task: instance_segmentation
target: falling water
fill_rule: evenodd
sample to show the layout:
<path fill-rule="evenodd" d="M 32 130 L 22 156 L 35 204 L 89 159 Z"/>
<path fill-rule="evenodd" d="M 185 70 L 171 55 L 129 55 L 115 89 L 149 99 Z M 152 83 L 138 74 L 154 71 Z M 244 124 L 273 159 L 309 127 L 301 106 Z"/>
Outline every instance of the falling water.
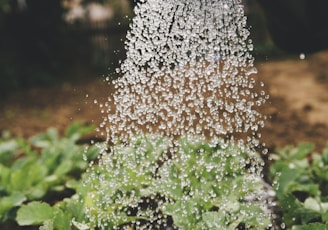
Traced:
<path fill-rule="evenodd" d="M 135 15 L 126 39 L 127 57 L 117 72 L 123 76 L 109 84 L 114 84 L 115 91 L 105 104 L 101 104 L 102 109 L 107 108 L 106 116 L 101 126 L 106 131 L 107 141 L 122 147 L 112 147 L 109 154 L 104 153 L 99 163 L 101 170 L 114 174 L 109 183 L 101 173 L 97 172 L 92 176 L 101 178 L 103 185 L 123 187 L 128 180 L 123 174 L 121 167 L 128 167 L 140 174 L 150 172 L 153 178 L 158 171 L 163 170 L 154 157 L 154 164 L 141 166 L 134 161 L 126 164 L 128 158 L 133 158 L 146 148 L 151 143 L 154 152 L 162 150 L 172 157 L 176 154 L 180 156 L 179 161 L 190 159 L 188 152 L 179 153 L 179 149 L 183 144 L 180 138 L 185 138 L 190 145 L 204 141 L 215 147 L 219 144 L 225 148 L 230 145 L 238 146 L 239 152 L 234 153 L 237 159 L 242 150 L 252 151 L 260 146 L 259 129 L 263 127 L 265 118 L 258 110 L 268 97 L 262 88 L 263 83 L 258 83 L 253 76 L 258 72 L 253 64 L 254 60 L 250 52 L 253 48 L 252 41 L 248 38 L 250 33 L 246 26 L 247 21 L 241 0 L 145 0 L 135 8 Z M 219 184 L 224 174 L 224 165 L 211 165 L 196 157 L 199 161 L 198 164 L 216 173 Z M 111 206 L 113 198 L 98 186 L 98 197 L 102 197 L 101 204 Z M 250 172 L 250 177 L 258 178 L 261 170 L 258 161 L 253 161 Z M 147 142 L 136 148 L 130 147 L 136 145 L 135 138 L 143 134 L 150 136 Z M 135 202 L 136 196 L 120 202 L 135 208 L 140 200 Z M 112 217 L 98 216 L 93 221 L 98 221 L 102 227 L 104 222 Z M 214 157 L 225 158 L 222 151 L 218 151 Z M 250 162 L 243 162 L 234 167 L 246 167 Z M 189 200 L 194 194 L 185 194 L 182 199 Z M 163 144 L 159 145 L 156 137 L 164 138 Z M 146 156 L 142 155 L 141 160 L 147 160 Z M 160 161 L 170 161 L 167 157 Z M 163 183 L 165 172 L 161 177 Z M 91 217 L 92 210 L 88 210 Z M 157 195 L 153 194 L 152 199 Z"/>
<path fill-rule="evenodd" d="M 127 37 L 127 58 L 123 63 L 119 71 L 124 76 L 114 82 L 116 90 L 110 104 L 114 103 L 117 108 L 108 107 L 108 116 L 102 125 L 108 128 L 108 136 L 112 142 L 128 142 L 131 137 L 140 132 L 155 133 L 169 137 L 189 135 L 199 135 L 211 138 L 228 137 L 233 139 L 237 136 L 243 136 L 240 142 L 245 141 L 253 146 L 258 146 L 258 128 L 263 127 L 264 117 L 257 110 L 265 101 L 266 93 L 254 89 L 256 83 L 252 75 L 257 72 L 253 62 L 253 58 L 249 52 L 253 49 L 252 41 L 248 39 L 249 33 L 246 27 L 246 19 L 244 15 L 243 6 L 236 0 L 211 1 L 207 0 L 160 1 L 148 0 L 135 9 L 136 14 Z"/>

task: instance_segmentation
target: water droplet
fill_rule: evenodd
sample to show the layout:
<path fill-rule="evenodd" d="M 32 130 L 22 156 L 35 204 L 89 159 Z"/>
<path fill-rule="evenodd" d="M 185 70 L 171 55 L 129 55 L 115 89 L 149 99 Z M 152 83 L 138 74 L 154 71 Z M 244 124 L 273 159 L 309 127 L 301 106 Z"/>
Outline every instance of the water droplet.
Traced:
<path fill-rule="evenodd" d="M 307 56 L 303 53 L 299 53 L 301 54 L 299 56 L 300 60 L 304 60 L 306 57 Z"/>

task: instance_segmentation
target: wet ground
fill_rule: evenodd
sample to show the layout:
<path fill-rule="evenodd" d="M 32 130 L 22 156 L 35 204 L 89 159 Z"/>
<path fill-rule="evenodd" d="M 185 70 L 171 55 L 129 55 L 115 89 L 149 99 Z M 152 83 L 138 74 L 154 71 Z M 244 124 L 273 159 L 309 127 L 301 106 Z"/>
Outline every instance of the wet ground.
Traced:
<path fill-rule="evenodd" d="M 259 62 L 256 64 L 259 72 L 257 78 L 264 82 L 271 99 L 263 108 L 263 112 L 269 116 L 264 129 L 262 131 L 262 140 L 266 143 L 270 150 L 290 144 L 294 145 L 300 142 L 309 141 L 315 143 L 318 149 L 322 149 L 328 140 L 328 52 L 322 52 L 308 56 L 303 60 L 297 57 L 280 60 Z M 97 80 L 72 83 L 66 83 L 58 87 L 46 88 L 36 88 L 14 93 L 4 100 L 0 101 L 0 132 L 8 129 L 14 136 L 29 137 L 39 132 L 43 132 L 49 127 L 57 127 L 61 132 L 73 121 L 79 120 L 97 125 L 102 121 L 102 116 L 97 105 L 93 104 L 94 100 L 104 101 L 113 90 L 103 80 L 94 78 Z"/>

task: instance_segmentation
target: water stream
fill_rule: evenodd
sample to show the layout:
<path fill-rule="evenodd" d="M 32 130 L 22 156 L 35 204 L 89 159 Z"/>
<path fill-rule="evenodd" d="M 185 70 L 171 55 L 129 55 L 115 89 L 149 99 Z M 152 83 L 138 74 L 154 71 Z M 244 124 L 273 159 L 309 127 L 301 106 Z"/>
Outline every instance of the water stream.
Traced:
<path fill-rule="evenodd" d="M 259 145 L 258 138 L 259 128 L 264 126 L 264 116 L 257 110 L 265 101 L 267 95 L 259 87 L 252 75 L 257 72 L 252 55 L 248 52 L 253 49 L 252 42 L 248 38 L 250 32 L 246 27 L 247 19 L 244 14 L 243 7 L 237 0 L 206 1 L 202 0 L 192 1 L 188 0 L 178 1 L 155 1 L 149 0 L 136 8 L 136 15 L 127 36 L 127 58 L 123 63 L 119 71 L 124 76 L 114 82 L 116 90 L 113 96 L 113 102 L 116 108 L 108 107 L 108 116 L 105 120 L 103 126 L 108 127 L 108 137 L 115 143 L 119 141 L 127 142 L 134 134 L 142 132 L 157 133 L 168 137 L 190 135 L 206 136 L 212 139 L 222 137 L 235 139 L 238 135 L 241 146 L 248 144 L 255 146 Z"/>
<path fill-rule="evenodd" d="M 251 53 L 253 46 L 249 36 L 244 8 L 240 0 L 145 0 L 135 8 L 136 15 L 133 19 L 126 43 L 127 57 L 117 71 L 122 77 L 110 83 L 114 85 L 115 91 L 101 107 L 106 109 L 106 116 L 100 127 L 105 130 L 108 142 L 114 143 L 115 147 L 103 147 L 103 155 L 99 162 L 100 169 L 93 174 L 93 178 L 98 178 L 102 185 L 95 185 L 99 207 L 121 205 L 128 216 L 148 216 L 148 224 L 141 225 L 139 220 L 130 219 L 137 229 L 172 229 L 176 227 L 169 218 L 158 218 L 165 209 L 170 214 L 170 207 L 181 203 L 181 217 L 188 219 L 191 215 L 188 209 L 199 190 L 192 187 L 190 176 L 205 184 L 206 180 L 202 178 L 206 173 L 198 175 L 196 168 L 203 168 L 215 177 L 215 184 L 211 191 L 201 193 L 202 199 L 223 199 L 231 193 L 230 187 L 224 191 L 221 198 L 213 191 L 231 179 L 224 179 L 225 175 L 231 174 L 229 178 L 244 176 L 239 170 L 247 167 L 247 181 L 255 186 L 260 186 L 262 162 L 254 157 L 256 148 L 261 147 L 260 130 L 264 125 L 265 117 L 258 110 L 264 104 L 268 96 L 263 89 L 263 83 L 256 81 L 254 77 L 257 72 Z M 172 184 L 170 170 L 179 163 L 185 171 L 180 175 L 176 175 L 183 190 L 181 197 L 173 199 L 169 192 Z M 106 229 L 104 222 L 117 218 L 112 228 L 120 228 L 120 218 L 113 210 L 113 217 L 106 217 L 110 212 L 94 215 L 95 209 L 88 209 L 89 218 Z M 212 228 L 202 222 L 217 209 L 223 209 L 216 207 L 204 211 L 200 210 L 192 212 L 199 224 L 198 229 L 219 229 L 214 218 Z M 223 202 L 227 206 L 223 215 L 233 216 L 227 221 L 227 225 L 245 214 L 248 208 L 239 212 L 231 207 L 238 204 L 238 200 L 229 205 L 229 197 Z M 148 198 L 148 206 L 155 202 L 157 208 L 139 211 L 142 201 L 137 197 Z M 249 203 L 261 201 L 261 195 L 250 191 L 245 191 Z M 163 189 L 166 196 L 158 198 L 158 188 L 163 185 L 168 185 Z M 135 175 L 134 180 L 144 180 L 142 185 L 131 182 L 131 174 Z M 192 229 L 194 225 L 181 225 L 179 229 Z M 239 158 L 245 151 L 250 153 L 247 159 Z M 196 158 L 194 166 L 189 164 L 192 157 Z M 198 148 L 196 156 L 193 151 L 190 145 Z M 245 185 L 241 185 L 243 190 L 250 189 Z M 209 159 L 203 152 L 210 152 Z M 109 177 L 104 176 L 106 172 L 113 175 Z M 237 186 L 233 180 L 229 186 Z M 125 217 L 125 221 L 129 223 L 129 218 Z M 225 164 L 229 165 L 228 173 Z M 132 187 L 131 191 L 123 190 Z M 152 193 L 148 191 L 156 187 Z M 259 216 L 257 221 L 264 217 Z"/>

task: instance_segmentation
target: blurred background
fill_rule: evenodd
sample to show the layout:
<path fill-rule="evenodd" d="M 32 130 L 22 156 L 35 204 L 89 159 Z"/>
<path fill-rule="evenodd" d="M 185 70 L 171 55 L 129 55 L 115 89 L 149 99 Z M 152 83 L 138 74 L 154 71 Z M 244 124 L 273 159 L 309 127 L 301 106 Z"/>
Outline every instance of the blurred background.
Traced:
<path fill-rule="evenodd" d="M 109 76 L 115 78 L 115 70 L 125 58 L 124 44 L 126 33 L 134 14 L 133 7 L 138 3 L 133 0 L 0 0 L 0 134 L 8 130 L 15 135 L 27 137 L 43 131 L 52 125 L 63 131 L 73 120 L 80 120 L 98 125 L 102 120 L 98 101 L 106 101 L 112 90 L 103 80 Z M 259 73 L 255 76 L 265 83 L 266 90 L 270 95 L 270 101 L 262 111 L 270 117 L 263 132 L 263 139 L 270 146 L 281 146 L 306 141 L 311 141 L 322 147 L 328 139 L 328 119 L 328 51 L 328 18 L 325 11 L 328 7 L 328 0 L 243 0 L 254 47 L 253 53 Z"/>
<path fill-rule="evenodd" d="M 37 86 L 46 86 L 59 84 L 64 81 L 77 80 L 84 80 L 105 75 L 114 70 L 119 64 L 120 60 L 124 59 L 124 38 L 133 14 L 133 8 L 137 3 L 133 0 L 0 0 L 0 96 L 3 96 L 15 90 Z M 244 0 L 245 7 L 251 33 L 251 37 L 255 46 L 254 55 L 258 61 L 267 57 L 274 58 L 291 53 L 313 51 L 312 49 L 321 50 L 320 44 L 321 40 L 326 41 L 327 36 L 323 36 L 320 22 L 326 18 L 324 12 L 326 3 L 321 0 L 312 1 L 311 5 L 308 0 L 278 0 L 274 1 L 262 0 Z M 309 41 L 307 34 L 317 33 L 315 41 Z M 306 47 L 308 43 L 312 43 L 310 50 Z M 307 32 L 307 28 L 314 29 Z"/>
<path fill-rule="evenodd" d="M 74 80 L 83 80 L 108 73 L 109 69 L 118 66 L 118 62 L 124 57 L 123 47 L 124 39 L 132 13 L 132 3 L 126 0 L 29 0 L 0 0 L 0 92 L 2 96 L 14 90 L 38 85 L 43 86 L 59 84 L 63 81 Z"/>

